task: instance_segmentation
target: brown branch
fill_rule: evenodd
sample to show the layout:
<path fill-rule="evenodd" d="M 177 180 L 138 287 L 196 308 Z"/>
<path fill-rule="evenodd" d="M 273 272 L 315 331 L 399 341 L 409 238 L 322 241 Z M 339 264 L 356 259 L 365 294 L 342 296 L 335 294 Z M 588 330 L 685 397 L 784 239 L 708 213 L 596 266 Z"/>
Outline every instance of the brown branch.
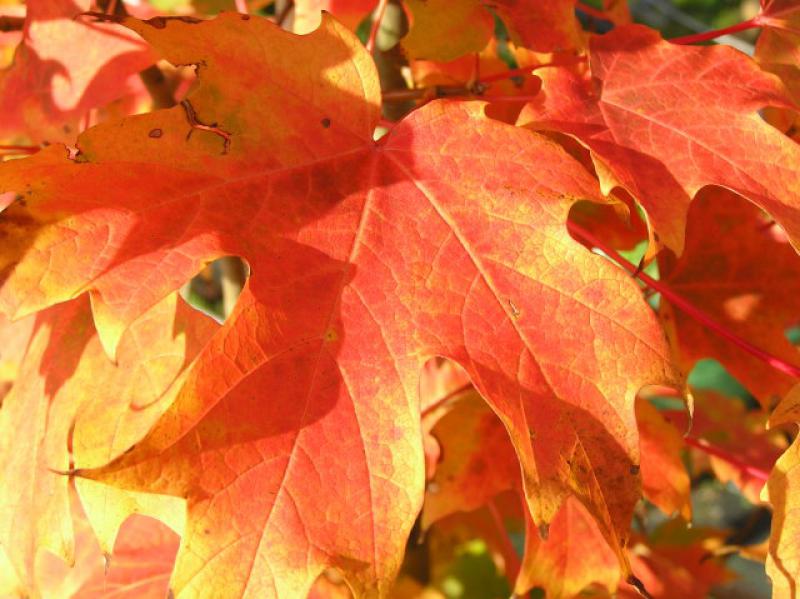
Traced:
<path fill-rule="evenodd" d="M 0 32 L 5 32 L 20 31 L 23 29 L 25 20 L 24 17 L 9 16 L 5 15 L 6 16 L 0 16 Z"/>
<path fill-rule="evenodd" d="M 154 64 L 141 71 L 139 75 L 153 102 L 153 109 L 169 108 L 177 105 L 169 82 L 159 67 Z"/>
<path fill-rule="evenodd" d="M 456 86 L 433 86 L 409 89 L 395 90 L 384 92 L 382 96 L 384 102 L 404 102 L 412 100 L 425 99 L 429 100 L 446 97 L 482 97 L 484 93 L 493 83 L 508 79 L 522 78 L 532 76 L 536 70 L 551 67 L 567 66 L 585 61 L 585 56 L 579 56 L 572 60 L 545 63 L 517 68 L 479 78 L 474 83 Z M 519 100 L 524 101 L 529 98 L 520 95 Z M 488 100 L 495 100 L 498 98 L 486 96 Z"/>
<path fill-rule="evenodd" d="M 389 91 L 382 93 L 383 102 L 405 102 L 411 100 L 416 100 L 426 98 L 433 99 L 447 97 L 454 97 L 472 95 L 477 95 L 474 90 L 467 86 L 433 86 L 429 87 Z"/>
<path fill-rule="evenodd" d="M 170 108 L 176 105 L 174 95 L 169 83 L 161 70 L 157 65 L 153 64 L 141 71 L 139 76 L 153 101 L 153 108 L 157 109 Z M 97 5 L 105 12 L 116 17 L 127 17 L 129 14 L 123 2 L 112 0 L 100 0 Z"/>
<path fill-rule="evenodd" d="M 220 281 L 223 299 L 223 313 L 226 318 L 231 314 L 238 298 L 244 286 L 247 276 L 247 268 L 240 258 L 233 256 L 229 256 L 219 259 L 220 275 Z"/>
<path fill-rule="evenodd" d="M 294 0 L 288 0 L 281 10 L 279 14 L 276 15 L 275 21 L 278 26 L 282 27 L 294 7 Z"/>

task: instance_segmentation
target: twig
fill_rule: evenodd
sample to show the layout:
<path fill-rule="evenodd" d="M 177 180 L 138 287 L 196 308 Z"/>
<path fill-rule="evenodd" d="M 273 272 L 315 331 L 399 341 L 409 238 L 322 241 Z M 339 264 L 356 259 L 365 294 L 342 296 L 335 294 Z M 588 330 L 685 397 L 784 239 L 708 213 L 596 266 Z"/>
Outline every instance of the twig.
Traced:
<path fill-rule="evenodd" d="M 715 333 L 731 342 L 741 349 L 769 365 L 779 371 L 796 378 L 800 378 L 800 368 L 781 359 L 752 344 L 726 328 L 704 312 L 689 302 L 661 281 L 654 279 L 643 272 L 638 271 L 637 266 L 629 262 L 613 249 L 607 246 L 588 231 L 579 225 L 571 222 L 567 224 L 569 231 L 578 239 L 587 242 L 603 252 L 635 277 L 639 279 L 689 316 Z"/>
<path fill-rule="evenodd" d="M 230 315 L 243 288 L 246 278 L 246 267 L 239 257 L 231 256 L 227 256 L 219 260 L 220 274 L 220 283 L 222 291 L 223 307 L 223 313 L 226 318 Z"/>
<path fill-rule="evenodd" d="M 283 27 L 283 25 L 286 20 L 294 7 L 294 0 L 288 0 L 281 10 L 279 14 L 277 14 L 275 22 L 279 27 Z"/>

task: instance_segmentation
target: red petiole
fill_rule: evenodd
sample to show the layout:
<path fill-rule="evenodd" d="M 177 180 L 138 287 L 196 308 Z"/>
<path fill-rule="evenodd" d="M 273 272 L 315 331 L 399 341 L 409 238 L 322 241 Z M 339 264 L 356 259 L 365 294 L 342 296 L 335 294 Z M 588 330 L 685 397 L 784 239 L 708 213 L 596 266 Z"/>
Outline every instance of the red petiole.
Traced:
<path fill-rule="evenodd" d="M 568 227 L 569 231 L 578 239 L 590 244 L 600 250 L 649 287 L 658 292 L 671 303 L 692 318 L 709 329 L 770 366 L 779 371 L 796 378 L 800 378 L 800 368 L 781 359 L 752 344 L 731 331 L 689 302 L 661 281 L 656 280 L 639 270 L 637 266 L 628 261 L 613 249 L 607 246 L 588 231 L 576 224 L 569 222 Z"/>
<path fill-rule="evenodd" d="M 686 444 L 699 450 L 706 454 L 720 459 L 728 463 L 749 475 L 765 482 L 769 479 L 769 473 L 761 469 L 748 464 L 735 456 L 717 447 L 712 445 L 703 439 L 687 436 L 683 438 Z"/>

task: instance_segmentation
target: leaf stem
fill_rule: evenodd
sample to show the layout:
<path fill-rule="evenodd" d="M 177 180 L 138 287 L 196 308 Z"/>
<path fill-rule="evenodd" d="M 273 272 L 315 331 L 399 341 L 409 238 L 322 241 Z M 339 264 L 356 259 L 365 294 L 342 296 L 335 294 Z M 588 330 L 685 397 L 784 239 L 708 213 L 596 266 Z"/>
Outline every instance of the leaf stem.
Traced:
<path fill-rule="evenodd" d="M 521 568 L 521 562 L 515 548 L 512 543 L 502 517 L 495 503 L 494 498 L 486 504 L 494 524 L 497 530 L 499 539 L 502 544 L 502 553 L 507 563 L 505 565 L 505 574 L 512 589 L 515 586 L 517 577 Z M 524 510 L 528 507 L 523 503 Z"/>
<path fill-rule="evenodd" d="M 388 0 L 379 0 L 378 4 L 376 8 L 368 40 L 366 44 L 366 49 L 371 53 L 373 52 L 377 35 L 379 29 L 388 4 Z"/>
<path fill-rule="evenodd" d="M 752 344 L 728 329 L 685 299 L 661 281 L 655 279 L 640 271 L 637 266 L 629 262 L 613 249 L 604 244 L 591 233 L 577 224 L 570 222 L 568 228 L 573 237 L 586 242 L 603 252 L 630 273 L 652 289 L 658 292 L 671 303 L 698 322 L 743 350 L 777 370 L 795 378 L 800 378 L 800 368 L 781 359 Z"/>
<path fill-rule="evenodd" d="M 34 154 L 41 150 L 41 146 L 27 145 L 0 145 L 0 152 L 4 152 L 8 155 L 12 155 L 17 154 L 23 155 Z"/>
<path fill-rule="evenodd" d="M 598 9 L 579 0 L 576 3 L 576 8 L 588 16 L 606 21 L 610 20 L 608 16 L 604 11 Z"/>
<path fill-rule="evenodd" d="M 446 394 L 442 397 L 426 407 L 421 412 L 421 416 L 424 417 L 431 413 L 450 400 L 468 390 L 472 387 L 472 383 L 468 382 L 453 390 Z"/>
<path fill-rule="evenodd" d="M 723 36 L 755 28 L 762 27 L 757 16 L 747 20 L 731 26 L 719 29 L 693 34 L 668 40 L 672 43 L 684 45 L 707 41 Z"/>
<path fill-rule="evenodd" d="M 747 463 L 735 456 L 711 444 L 703 439 L 690 436 L 685 436 L 684 441 L 686 444 L 699 450 L 709 455 L 720 459 L 726 462 L 747 474 L 765 482 L 769 479 L 770 474 L 763 470 Z"/>
<path fill-rule="evenodd" d="M 569 61 L 557 61 L 512 69 L 480 78 L 470 85 L 457 85 L 449 86 L 441 85 L 388 91 L 383 93 L 382 97 L 384 102 L 403 102 L 425 98 L 433 99 L 447 97 L 456 98 L 483 97 L 486 87 L 495 82 L 518 77 L 526 77 L 532 75 L 534 71 L 544 68 L 568 65 L 574 63 Z M 534 96 L 484 96 L 490 101 L 500 101 L 514 99 L 521 101 L 530 101 Z M 584 61 L 585 57 L 581 56 L 574 59 L 575 63 Z"/>

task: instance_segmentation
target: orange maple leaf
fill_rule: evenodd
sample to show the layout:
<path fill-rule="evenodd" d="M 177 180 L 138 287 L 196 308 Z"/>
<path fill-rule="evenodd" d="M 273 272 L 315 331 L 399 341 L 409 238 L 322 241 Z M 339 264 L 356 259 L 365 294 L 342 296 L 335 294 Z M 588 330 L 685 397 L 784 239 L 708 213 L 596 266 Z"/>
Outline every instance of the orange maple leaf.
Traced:
<path fill-rule="evenodd" d="M 0 74 L 0 136 L 26 136 L 36 141 L 73 141 L 76 137 L 79 121 L 85 117 L 90 109 L 101 107 L 131 91 L 131 86 L 126 80 L 154 62 L 153 55 L 144 43 L 129 31 L 109 23 L 94 23 L 78 17 L 90 8 L 90 0 L 28 0 L 23 40 L 15 54 L 14 63 Z"/>
<path fill-rule="evenodd" d="M 0 476 L 5 484 L 0 487 L 0 540 L 21 582 L 30 591 L 34 586 L 34 565 L 38 550 L 47 550 L 66 561 L 72 562 L 74 545 L 66 474 L 75 463 L 101 465 L 122 453 L 145 434 L 172 401 L 168 390 L 216 327 L 213 322 L 170 295 L 133 324 L 122 339 L 116 365 L 105 354 L 93 326 L 86 296 L 54 307 L 37 315 L 34 331 L 17 380 L 4 402 L 0 417 Z M 116 536 L 116 528 L 107 537 Z"/>
<path fill-rule="evenodd" d="M 551 129 L 572 135 L 591 150 L 604 192 L 620 185 L 634 196 L 646 210 L 653 228 L 667 246 L 679 253 L 683 250 L 686 215 L 691 200 L 703 186 L 716 185 L 732 189 L 762 207 L 784 226 L 796 245 L 800 244 L 800 212 L 794 198 L 800 186 L 800 147 L 763 120 L 757 111 L 767 106 L 794 108 L 782 83 L 744 54 L 726 46 L 692 47 L 674 45 L 662 40 L 657 32 L 641 26 L 624 26 L 602 37 L 594 36 L 590 43 L 591 79 L 564 69 L 544 71 L 541 96 L 524 109 L 518 123 L 537 129 Z"/>
<path fill-rule="evenodd" d="M 733 193 L 722 189 L 703 190 L 690 207 L 684 254 L 678 259 L 664 251 L 659 258 L 661 276 L 670 288 L 724 327 L 775 356 L 790 363 L 797 361 L 799 353 L 785 336 L 785 331 L 796 324 L 800 315 L 800 259 L 783 232 L 754 205 Z M 674 337 L 673 343 L 678 361 L 687 372 L 702 358 L 715 358 L 765 406 L 770 406 L 774 397 L 782 397 L 793 385 L 794 379 L 749 354 L 729 341 L 708 333 L 706 329 L 664 299 L 660 310 L 667 329 Z"/>
<path fill-rule="evenodd" d="M 431 356 L 447 356 L 462 365 L 508 429 L 523 467 L 527 499 L 536 523 L 548 523 L 568 496 L 577 496 L 589 509 L 621 561 L 632 509 L 640 493 L 634 396 L 643 384 L 675 382 L 661 328 L 630 277 L 570 239 L 564 222 L 575 199 L 601 200 L 594 177 L 558 146 L 543 136 L 487 119 L 480 104 L 433 103 L 414 113 L 377 144 L 372 139 L 380 108 L 378 76 L 368 54 L 352 34 L 327 16 L 315 33 L 299 38 L 260 18 L 225 13 L 208 23 L 187 19 L 124 20 L 175 64 L 198 64 L 200 85 L 179 107 L 95 127 L 79 138 L 80 153 L 74 161 L 58 146 L 0 166 L 0 181 L 22 195 L 0 218 L 0 229 L 8 241 L 1 260 L 6 272 L 0 302 L 11 313 L 31 312 L 89 289 L 100 337 L 112 354 L 130 322 L 214 258 L 235 253 L 248 260 L 253 274 L 230 319 L 204 350 L 168 412 L 137 447 L 105 468 L 79 473 L 125 489 L 187 498 L 187 528 L 171 583 L 174 593 L 188 595 L 224 580 L 226 593 L 302 596 L 325 567 L 341 568 L 356 591 L 385 591 L 399 566 L 407 534 L 421 505 L 424 472 L 417 389 L 420 368 Z"/>

